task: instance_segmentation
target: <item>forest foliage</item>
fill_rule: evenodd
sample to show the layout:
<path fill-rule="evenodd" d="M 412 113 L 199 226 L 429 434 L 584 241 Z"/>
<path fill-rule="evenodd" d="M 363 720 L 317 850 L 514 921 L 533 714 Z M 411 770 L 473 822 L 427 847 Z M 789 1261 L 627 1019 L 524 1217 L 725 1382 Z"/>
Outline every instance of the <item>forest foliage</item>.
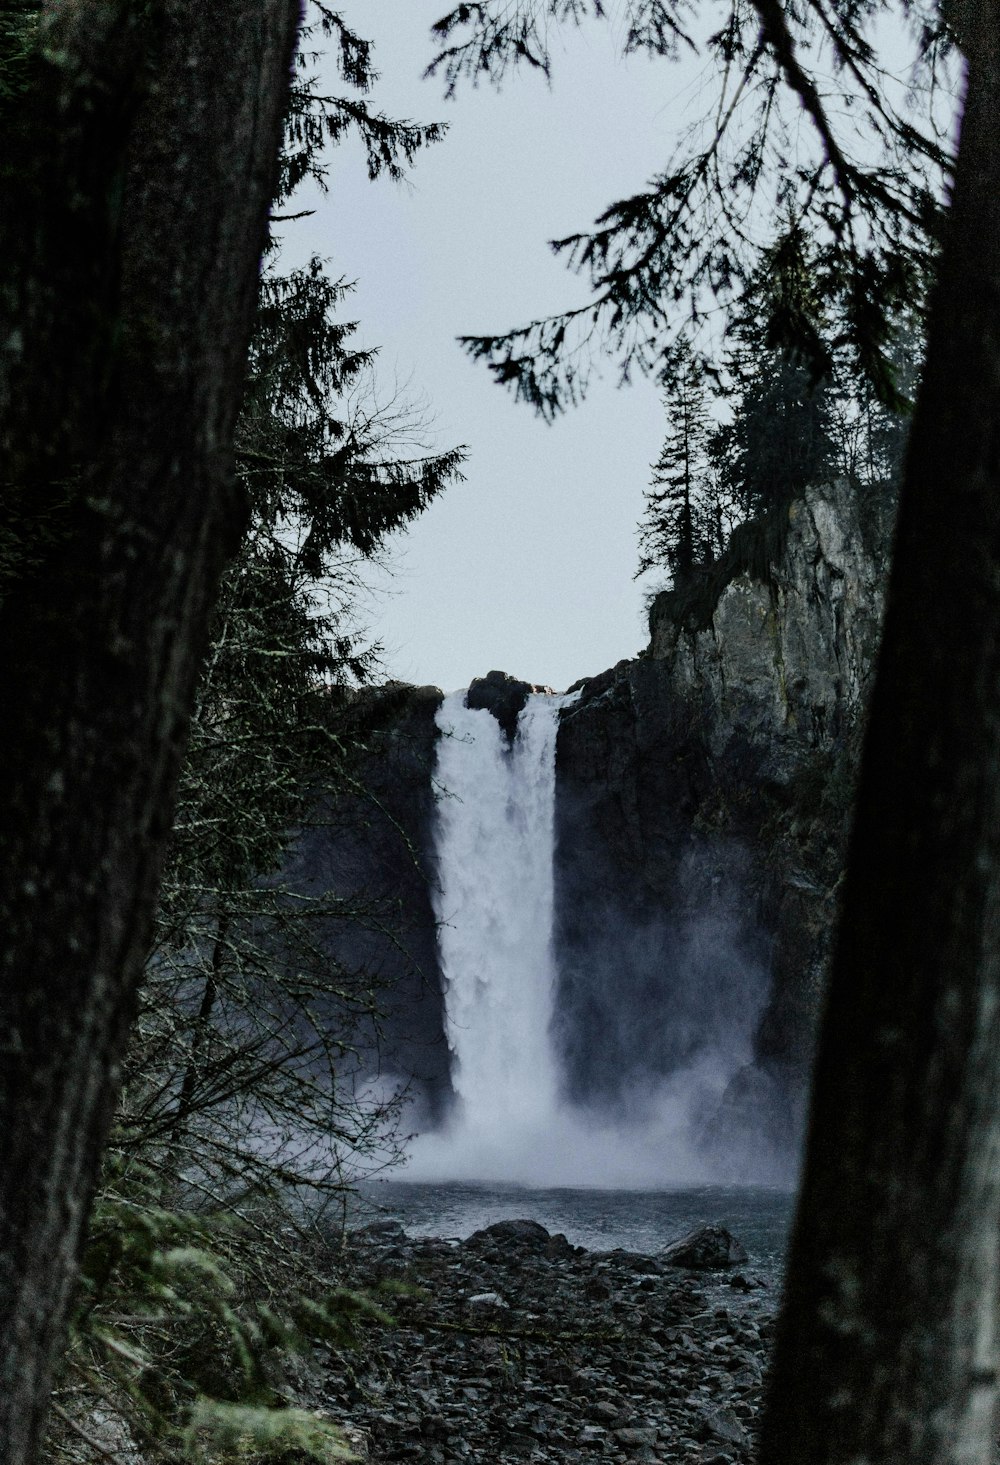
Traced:
<path fill-rule="evenodd" d="M 630 0 L 614 15 L 600 0 L 486 0 L 454 8 L 434 26 L 439 50 L 429 69 L 450 94 L 484 80 L 497 87 L 518 66 L 552 77 L 559 26 L 613 22 L 624 53 L 701 66 L 695 112 L 666 167 L 640 192 L 608 206 L 591 229 L 551 241 L 551 250 L 590 285 L 586 303 L 507 331 L 463 338 L 471 359 L 485 363 L 496 381 L 549 420 L 582 398 L 603 359 L 613 360 L 623 383 L 639 372 L 660 381 L 667 423 L 639 528 L 639 572 L 660 572 L 678 588 L 712 569 L 738 526 L 766 521 L 811 480 L 842 475 L 862 488 L 897 481 L 920 368 L 926 315 L 951 176 L 961 68 L 949 13 L 931 1 L 897 5 L 738 3 L 733 0 L 694 6 L 674 0 Z"/>
<path fill-rule="evenodd" d="M 736 528 L 777 518 L 810 485 L 840 477 L 864 496 L 898 489 L 912 401 L 915 395 L 923 348 L 914 323 L 901 320 L 887 355 L 901 399 L 890 406 L 879 400 L 870 382 L 854 379 L 841 368 L 815 383 L 797 353 L 763 345 L 759 314 L 751 311 L 740 322 L 727 355 L 725 384 L 720 386 L 693 357 L 663 393 L 667 429 L 660 455 L 654 464 L 639 528 L 639 575 L 649 572 L 668 577 L 674 589 L 686 588 L 720 561 Z"/>
<path fill-rule="evenodd" d="M 49 1449 L 54 1458 L 103 1459 L 108 1448 L 141 1450 L 143 1460 L 269 1458 L 287 1450 L 324 1464 L 348 1452 L 330 1422 L 289 1407 L 286 1366 L 298 1348 L 349 1346 L 359 1325 L 388 1317 L 379 1301 L 342 1290 L 331 1273 L 328 1240 L 342 1226 L 344 1197 L 359 1173 L 388 1163 L 396 1151 L 401 1099 L 372 1095 L 365 1082 L 377 1049 L 382 996 L 377 973 L 347 968 L 332 956 L 331 930 L 391 922 L 392 912 L 360 891 L 306 894 L 285 882 L 281 868 L 298 832 L 328 814 L 337 793 L 363 793 L 357 777 L 364 750 L 348 712 L 355 690 L 378 672 L 378 658 L 357 613 L 366 570 L 390 534 L 408 523 L 461 474 L 464 450 L 426 451 L 419 416 L 402 400 L 380 395 L 373 350 L 356 344 L 357 324 L 344 316 L 351 288 L 319 259 L 284 273 L 278 231 L 294 227 L 296 190 L 306 181 L 324 187 L 327 150 L 350 131 L 363 141 L 370 177 L 397 180 L 443 128 L 387 118 L 368 97 L 375 79 L 370 45 L 327 6 L 315 4 L 302 33 L 289 105 L 271 241 L 263 269 L 236 443 L 237 475 L 245 500 L 246 528 L 223 582 L 199 687 L 140 1008 L 86 1255 L 69 1352 L 57 1390 Z M 317 79 L 323 48 L 334 51 L 343 93 L 330 96 Z"/>
<path fill-rule="evenodd" d="M 358 566 L 460 473 L 461 451 L 430 455 L 393 446 L 403 432 L 362 390 L 371 359 L 341 316 L 348 288 L 318 261 L 285 276 L 272 253 L 263 277 L 237 449 L 248 527 L 225 582 L 201 686 L 141 1013 L 85 1266 L 70 1355 L 58 1390 L 53 1452 L 96 1460 L 106 1453 L 92 1435 L 94 1413 L 111 1409 L 152 1460 L 292 1446 L 321 1462 L 341 1452 L 334 1431 L 283 1408 L 272 1355 L 302 1339 L 342 1342 L 379 1304 L 342 1293 L 324 1276 L 306 1286 L 282 1234 L 308 1269 L 306 1230 L 280 1197 L 299 1187 L 339 1195 L 344 1155 L 380 1145 L 383 1118 L 342 1081 L 360 1032 L 377 1027 L 378 993 L 367 974 L 333 970 L 316 937 L 324 922 L 379 918 L 356 902 L 308 901 L 280 884 L 282 855 L 324 788 L 352 786 L 359 750 L 340 735 L 335 688 L 363 681 L 373 662 L 350 620 Z M 881 86 L 866 6 L 729 6 L 707 36 L 694 28 L 695 10 L 663 0 L 631 0 L 625 49 L 667 56 L 693 46 L 713 62 L 721 87 L 706 129 L 642 192 L 611 206 L 590 231 L 555 241 L 554 250 L 592 282 L 590 304 L 502 335 L 468 338 L 468 351 L 547 417 L 585 393 L 596 345 L 612 353 L 625 380 L 637 369 L 657 374 L 667 394 L 669 435 L 655 473 L 647 556 L 682 577 L 719 552 L 734 519 L 763 512 L 849 440 L 835 441 L 827 412 L 843 363 L 867 384 L 848 414 L 859 473 L 881 471 L 898 449 L 883 408 L 900 408 L 907 391 L 893 350 L 901 314 L 922 309 L 941 231 L 943 185 L 949 174 L 948 109 L 934 103 L 953 45 L 947 21 L 930 3 L 906 7 L 919 65 L 913 95 Z M 315 3 L 292 89 L 276 221 L 305 179 L 323 185 L 323 149 L 353 129 L 364 141 L 370 177 L 398 177 L 442 129 L 388 119 L 371 105 L 372 50 L 333 10 Z M 515 63 L 550 70 L 548 22 L 602 15 L 600 0 L 508 4 L 460 5 L 437 26 L 442 51 L 432 68 L 452 91 L 462 80 L 499 79 Z M 7 7 L 0 32 L 0 102 L 13 106 L 30 67 L 33 5 Z M 865 140 L 853 146 L 831 121 L 806 63 L 819 45 L 848 89 Z M 771 285 L 750 349 L 731 323 L 721 356 L 712 324 L 718 304 L 745 313 L 764 260 Z M 767 468 L 781 412 L 786 405 L 804 456 L 779 476 Z M 315 78 L 317 47 L 333 45 L 345 91 L 329 97 Z M 732 419 L 713 424 L 703 394 L 727 381 Z M 815 125 L 813 156 L 792 147 L 799 107 Z"/>

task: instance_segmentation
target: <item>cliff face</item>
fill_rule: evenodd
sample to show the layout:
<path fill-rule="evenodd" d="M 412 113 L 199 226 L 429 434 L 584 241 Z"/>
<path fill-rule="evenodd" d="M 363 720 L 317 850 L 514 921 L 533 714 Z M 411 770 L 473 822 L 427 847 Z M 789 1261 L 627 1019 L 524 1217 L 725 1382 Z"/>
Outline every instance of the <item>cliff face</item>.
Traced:
<path fill-rule="evenodd" d="M 662 594 L 652 606 L 650 651 L 583 684 L 578 702 L 563 713 L 557 754 L 557 946 L 560 962 L 560 1039 L 575 1096 L 592 1100 L 712 1059 L 741 1066 L 704 1135 L 733 1169 L 780 1175 L 792 1164 L 819 1001 L 829 955 L 861 724 L 878 641 L 892 506 L 875 498 L 862 506 L 847 484 L 811 488 L 757 550 L 757 570 L 739 570 L 740 545 L 719 577 L 701 596 Z"/>
<path fill-rule="evenodd" d="M 345 920 L 328 922 L 317 937 L 332 968 L 365 974 L 378 1000 L 381 1014 L 362 1036 L 370 1049 L 364 1067 L 411 1083 L 420 1122 L 441 1118 L 451 1094 L 431 889 L 434 876 L 431 831 L 434 807 L 435 716 L 443 695 L 437 688 L 392 684 L 353 695 L 346 715 L 341 711 L 335 731 L 351 745 L 364 749 L 355 774 L 355 793 L 339 792 L 335 800 L 321 801 L 311 826 L 299 834 L 285 876 L 303 892 L 333 893 L 344 901 Z"/>
<path fill-rule="evenodd" d="M 676 1101 L 693 1112 L 720 1176 L 781 1181 L 794 1171 L 807 1073 L 833 932 L 862 721 L 877 645 L 893 506 L 876 495 L 862 501 L 843 483 L 813 488 L 777 523 L 743 532 L 704 585 L 656 597 L 648 652 L 583 683 L 559 722 L 556 775 L 556 1033 L 569 1097 L 602 1111 L 634 1111 L 652 1095 L 659 1117 Z M 368 969 L 388 993 L 381 1039 L 385 1070 L 416 1078 L 417 1127 L 444 1115 L 451 1093 L 432 902 L 437 689 L 392 686 L 355 697 L 346 736 L 365 745 L 356 796 L 343 796 L 299 839 L 295 876 L 303 885 L 363 898 L 372 918 L 324 933 L 330 960 Z M 492 672 L 469 688 L 470 705 L 488 707 L 511 735 L 530 685 Z"/>

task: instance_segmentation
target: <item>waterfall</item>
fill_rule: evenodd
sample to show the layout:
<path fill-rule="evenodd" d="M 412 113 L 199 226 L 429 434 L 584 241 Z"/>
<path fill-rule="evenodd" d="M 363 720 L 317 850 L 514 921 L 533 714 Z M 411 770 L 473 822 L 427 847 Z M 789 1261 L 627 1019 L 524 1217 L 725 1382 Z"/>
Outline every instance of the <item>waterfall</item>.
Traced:
<path fill-rule="evenodd" d="M 561 699 L 539 694 L 530 696 L 520 715 L 516 737 L 511 747 L 492 713 L 465 708 L 463 692 L 448 696 L 439 712 L 437 878 L 434 901 L 439 927 L 439 953 L 445 991 L 446 1034 L 452 1056 L 452 1080 L 466 1128 L 488 1140 L 493 1130 L 550 1124 L 556 1111 L 558 1082 L 550 1040 L 554 979 L 552 948 L 555 773 L 555 743 Z"/>
<path fill-rule="evenodd" d="M 692 1102 L 697 1110 L 704 1077 L 693 1071 L 647 1095 L 625 1096 L 613 1114 L 576 1109 L 562 1099 L 558 1058 L 551 1036 L 556 979 L 553 945 L 556 739 L 560 709 L 575 698 L 532 694 L 523 707 L 512 746 L 491 711 L 466 708 L 464 691 L 446 696 L 437 714 L 436 813 L 436 887 L 433 892 L 455 1108 L 444 1128 L 419 1134 L 409 1148 L 405 1177 L 425 1181 L 471 1180 L 550 1185 L 643 1186 L 705 1179 L 705 1169 L 688 1145 Z M 647 1021 L 663 1021 L 661 1014 L 648 1013 Z"/>

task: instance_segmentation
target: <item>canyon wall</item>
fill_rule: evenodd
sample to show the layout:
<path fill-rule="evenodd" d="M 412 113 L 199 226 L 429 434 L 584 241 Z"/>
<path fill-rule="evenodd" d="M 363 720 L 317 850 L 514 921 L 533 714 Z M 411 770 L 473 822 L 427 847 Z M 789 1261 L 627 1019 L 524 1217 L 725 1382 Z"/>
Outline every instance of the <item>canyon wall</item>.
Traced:
<path fill-rule="evenodd" d="M 581 684 L 578 702 L 564 712 L 558 743 L 557 948 L 560 963 L 559 1036 L 574 1096 L 592 1101 L 654 1084 L 712 1052 L 729 1055 L 736 1071 L 720 1107 L 705 1116 L 704 1142 L 717 1150 L 723 1172 L 782 1178 L 793 1164 L 808 1065 L 830 950 L 865 703 L 877 647 L 893 506 L 886 494 L 861 499 L 844 481 L 809 489 L 775 525 L 737 541 L 703 584 L 659 595 L 651 606 L 649 651 Z"/>
<path fill-rule="evenodd" d="M 682 591 L 663 592 L 651 603 L 648 651 L 582 683 L 561 715 L 556 753 L 555 948 L 557 979 L 555 1034 L 568 1099 L 602 1113 L 631 1114 L 684 1079 L 686 1104 L 698 1114 L 698 1142 L 721 1178 L 785 1181 L 794 1173 L 808 1068 L 832 938 L 865 705 L 877 648 L 893 510 L 891 497 L 837 483 L 814 487 L 772 522 L 739 530 L 723 560 Z M 297 841 L 295 878 L 304 888 L 333 890 L 368 901 L 371 920 L 329 926 L 323 938 L 331 960 L 366 968 L 385 993 L 378 1053 L 386 1071 L 414 1078 L 417 1128 L 445 1115 L 451 1092 L 433 908 L 435 805 L 448 792 L 434 786 L 439 690 L 392 685 L 346 696 L 351 709 L 344 735 L 365 745 L 354 795 L 339 797 Z M 496 671 L 472 684 L 468 705 L 491 710 L 510 739 L 530 685 Z"/>
<path fill-rule="evenodd" d="M 364 1066 L 369 1078 L 381 1074 L 410 1084 L 416 1104 L 413 1120 L 421 1124 L 441 1119 L 451 1095 L 437 954 L 437 928 L 430 897 L 434 874 L 431 831 L 435 799 L 436 713 L 443 696 L 437 688 L 391 683 L 383 687 L 336 694 L 331 704 L 330 733 L 358 755 L 349 789 L 344 778 L 335 796 L 320 799 L 309 826 L 299 831 L 285 871 L 287 881 L 305 894 L 333 894 L 342 903 L 344 917 L 325 921 L 315 937 L 332 969 L 361 975 L 377 1001 L 378 1018 L 363 1025 L 360 1037 L 367 1050 Z M 337 1013 L 329 1013 L 328 1022 L 336 1028 Z"/>

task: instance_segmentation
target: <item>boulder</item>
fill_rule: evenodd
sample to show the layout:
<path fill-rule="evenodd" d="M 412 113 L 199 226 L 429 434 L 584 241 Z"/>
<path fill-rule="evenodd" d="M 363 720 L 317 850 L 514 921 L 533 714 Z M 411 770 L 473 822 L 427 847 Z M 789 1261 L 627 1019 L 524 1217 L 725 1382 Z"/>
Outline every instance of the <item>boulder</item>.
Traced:
<path fill-rule="evenodd" d="M 509 1305 L 497 1292 L 491 1291 L 478 1294 L 468 1299 L 468 1308 L 472 1311 L 482 1311 L 487 1312 L 509 1310 Z"/>
<path fill-rule="evenodd" d="M 486 709 L 498 720 L 506 735 L 511 744 L 516 734 L 518 718 L 529 695 L 535 692 L 547 692 L 552 689 L 527 683 L 501 671 L 492 670 L 485 677 L 474 679 L 469 687 L 466 698 L 466 706 L 471 709 Z"/>
<path fill-rule="evenodd" d="M 722 1407 L 707 1410 L 702 1414 L 700 1422 L 703 1438 L 719 1441 L 725 1444 L 743 1447 L 747 1442 L 746 1431 L 732 1410 L 728 1408 Z"/>
<path fill-rule="evenodd" d="M 615 1437 L 619 1444 L 627 1448 L 656 1445 L 658 1430 L 653 1427 L 624 1427 L 615 1431 Z"/>
<path fill-rule="evenodd" d="M 667 1246 L 660 1254 L 660 1259 L 664 1264 L 698 1270 L 710 1270 L 723 1269 L 745 1262 L 748 1258 L 747 1253 L 739 1241 L 724 1227 L 718 1224 L 700 1226 Z"/>
<path fill-rule="evenodd" d="M 530 1219 L 503 1220 L 475 1232 L 467 1238 L 466 1245 L 471 1245 L 487 1241 L 503 1244 L 508 1247 L 526 1248 L 535 1251 L 545 1250 L 551 1239 L 550 1234 L 545 1227 Z"/>
<path fill-rule="evenodd" d="M 374 1240 L 399 1240 L 405 1238 L 405 1229 L 402 1223 L 395 1219 L 380 1219 L 368 1223 L 358 1229 L 357 1235 Z"/>

